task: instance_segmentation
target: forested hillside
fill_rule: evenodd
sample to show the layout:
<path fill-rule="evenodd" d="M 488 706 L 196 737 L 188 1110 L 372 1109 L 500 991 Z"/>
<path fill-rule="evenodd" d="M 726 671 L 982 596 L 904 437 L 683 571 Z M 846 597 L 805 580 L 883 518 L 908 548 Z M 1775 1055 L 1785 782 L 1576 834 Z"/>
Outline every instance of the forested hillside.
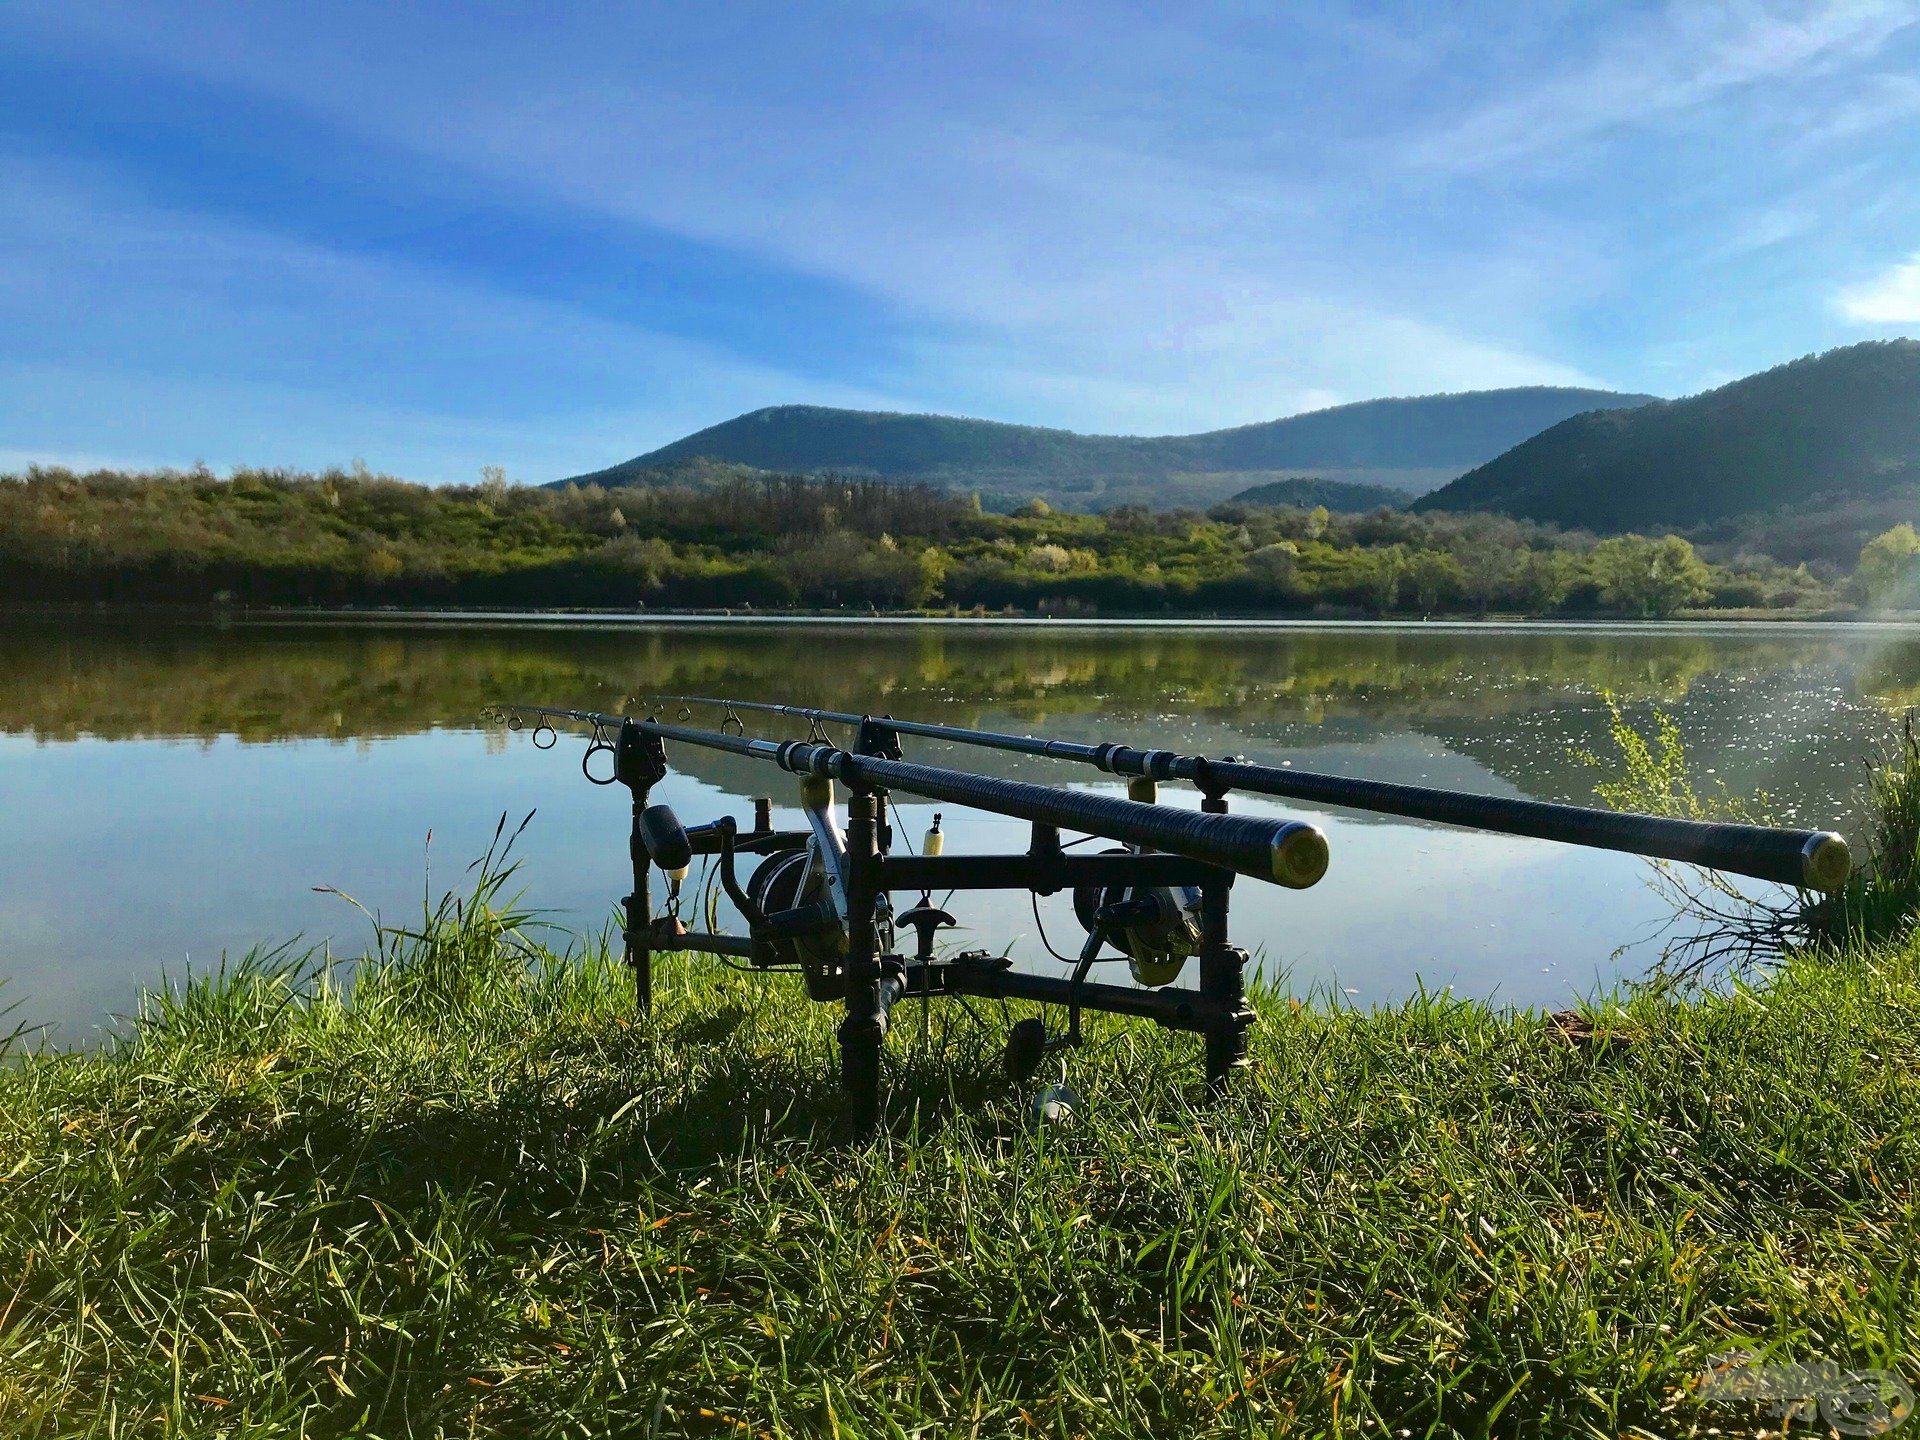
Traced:
<path fill-rule="evenodd" d="M 1686 399 L 1581 415 L 1563 421 L 1416 503 L 1421 512 L 1480 510 L 1606 532 L 1658 528 L 1711 530 L 1713 537 L 1768 544 L 1779 552 L 1839 560 L 1854 555 L 1869 535 L 1920 514 L 1920 342 L 1906 339 L 1862 344 L 1808 357 Z"/>
<path fill-rule="evenodd" d="M 1235 502 L 1253 505 L 1311 507 L 1323 506 L 1333 512 L 1354 514 L 1367 512 L 1381 507 L 1398 508 L 1408 503 L 1408 495 L 1391 487 L 1321 479 L 1316 477 L 1295 477 L 1250 487 L 1231 498 Z"/>
<path fill-rule="evenodd" d="M 754 411 L 576 481 L 610 486 L 652 482 L 689 461 L 704 460 L 785 472 L 837 472 L 917 479 L 1014 503 L 1034 495 L 1081 509 L 1123 503 L 1213 503 L 1253 484 L 1310 468 L 1326 478 L 1385 484 L 1408 494 L 1430 489 L 1567 416 L 1598 407 L 1641 404 L 1652 398 L 1598 390 L 1532 387 L 1357 403 L 1247 426 L 1183 436 L 1137 437 L 1097 435 L 941 415 L 868 412 L 810 406 L 783 406 Z"/>
<path fill-rule="evenodd" d="M 10 602 L 57 602 L 775 608 L 869 611 L 955 608 L 1057 614 L 1415 614 L 1481 612 L 1663 614 L 1692 605 L 1820 608 L 1836 599 L 1830 584 L 1758 557 L 1710 566 L 1678 537 L 1604 540 L 1489 515 L 1332 514 L 1326 509 L 1224 503 L 1207 513 L 1123 507 L 1102 515 L 1063 513 L 1035 501 L 1011 516 L 982 513 L 967 499 L 923 485 L 794 477 L 735 478 L 700 489 L 539 489 L 506 485 L 430 488 L 363 474 L 39 472 L 0 478 L 0 565 Z"/>

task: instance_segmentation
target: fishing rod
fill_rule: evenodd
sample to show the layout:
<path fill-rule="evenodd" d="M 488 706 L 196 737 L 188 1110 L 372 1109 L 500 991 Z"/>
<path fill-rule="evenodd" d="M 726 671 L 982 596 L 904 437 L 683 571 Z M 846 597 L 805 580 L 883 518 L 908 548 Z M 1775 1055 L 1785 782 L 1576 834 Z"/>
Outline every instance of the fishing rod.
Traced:
<path fill-rule="evenodd" d="M 1332 775 L 1231 759 L 1213 759 L 1111 743 L 1092 744 L 798 706 L 699 696 L 661 696 L 662 702 L 720 707 L 733 723 L 742 711 L 869 727 L 873 733 L 888 732 L 1089 764 L 1108 773 L 1148 781 L 1175 779 L 1191 782 L 1212 798 L 1232 790 L 1677 861 L 1816 891 L 1838 891 L 1851 873 L 1851 854 L 1844 838 L 1833 832 L 1682 819 Z"/>
<path fill-rule="evenodd" d="M 625 731 L 768 761 L 793 774 L 835 779 L 859 788 L 895 790 L 1179 855 L 1291 888 L 1310 888 L 1325 874 L 1329 856 L 1324 834 L 1311 824 L 1293 820 L 1202 813 L 975 774 L 843 750 L 822 741 L 772 741 L 622 716 L 557 707 L 510 705 L 499 707 L 504 713 L 569 719 L 594 727 L 597 736 Z"/>
<path fill-rule="evenodd" d="M 880 1117 L 880 1054 L 893 1006 L 903 999 L 978 996 L 1066 1006 L 1064 1032 L 1032 1017 L 1010 1027 L 1005 1063 L 1015 1080 L 1029 1078 L 1047 1054 L 1080 1045 L 1082 1011 L 1106 1011 L 1202 1035 L 1208 1088 L 1217 1092 L 1246 1060 L 1248 954 L 1227 938 L 1229 894 L 1236 874 L 1299 890 L 1317 883 L 1328 866 L 1327 840 L 1315 826 L 1295 820 L 1177 809 L 1136 798 L 1089 794 L 904 761 L 886 729 L 864 727 L 853 752 L 818 739 L 775 742 L 739 734 L 560 706 L 508 704 L 491 711 L 515 730 L 534 722 L 533 744 L 552 749 L 560 721 L 588 727 L 591 737 L 580 766 L 589 781 L 630 789 L 633 892 L 624 899 L 623 939 L 641 1010 L 652 1004 L 652 956 L 658 951 L 703 951 L 754 973 L 798 973 L 810 999 L 846 1006 L 839 1032 L 842 1079 L 855 1125 L 869 1129 Z M 937 935 L 958 923 L 932 893 L 1023 889 L 1037 896 L 1067 890 L 1086 936 L 1069 977 L 1016 970 L 1010 957 L 981 950 L 936 954 Z M 668 775 L 668 741 L 759 760 L 799 777 L 804 830 L 775 830 L 770 800 L 756 798 L 750 830 L 729 816 L 689 828 L 649 794 Z M 1028 821 L 1032 840 L 1022 854 L 947 855 L 940 843 L 939 816 L 920 854 L 894 855 L 886 805 L 895 791 Z M 684 883 L 694 856 L 704 856 L 747 926 L 745 936 L 689 929 L 680 917 Z M 1095 982 L 1090 971 L 1102 959 L 1128 962 L 1135 986 Z M 1067 853 L 1062 828 L 1118 842 L 1102 853 Z M 652 875 L 658 869 L 668 881 L 668 910 L 653 915 Z M 896 916 L 891 898 L 894 891 L 919 892 L 919 902 Z M 1174 986 L 1188 960 L 1198 961 L 1198 987 Z M 845 829 L 836 816 L 835 781 L 848 787 Z M 894 953 L 897 929 L 914 932 L 912 954 Z M 735 866 L 743 856 L 759 861 L 744 883 Z"/>

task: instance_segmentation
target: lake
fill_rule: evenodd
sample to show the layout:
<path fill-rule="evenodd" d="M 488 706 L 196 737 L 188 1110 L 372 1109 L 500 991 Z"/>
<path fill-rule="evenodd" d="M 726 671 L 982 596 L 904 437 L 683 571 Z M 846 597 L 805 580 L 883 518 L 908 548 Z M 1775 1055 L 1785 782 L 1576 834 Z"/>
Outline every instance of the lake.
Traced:
<path fill-rule="evenodd" d="M 1697 776 L 1745 795 L 1763 789 L 1782 820 L 1851 829 L 1866 757 L 1920 692 L 1920 632 L 1901 627 L 1239 626 L 946 623 L 438 622 L 397 618 L 342 622 L 135 623 L 9 620 L 0 633 L 0 1000 L 62 1041 L 81 1042 L 134 1006 L 140 989 L 265 943 L 295 939 L 357 955 L 370 935 L 366 916 L 322 887 L 336 887 L 393 923 L 416 915 L 425 895 L 460 886 L 501 819 L 536 812 L 517 849 L 527 902 L 574 931 L 598 932 L 625 891 L 626 793 L 584 782 L 575 738 L 549 752 L 478 718 L 501 699 L 610 710 L 630 694 L 711 693 L 1291 763 L 1303 768 L 1553 800 L 1590 803 L 1594 774 L 1573 752 L 1607 749 L 1605 692 L 1643 721 L 1658 707 L 1679 720 Z M 1653 963 L 1665 913 L 1635 858 L 1236 796 L 1236 809 L 1310 816 L 1328 832 L 1333 865 L 1317 889 L 1296 893 L 1244 881 L 1235 888 L 1235 936 L 1278 984 L 1363 1005 L 1392 1001 L 1425 984 L 1514 1004 L 1560 1005 Z M 750 760 L 674 746 L 675 773 L 657 792 L 690 824 L 768 794 L 791 817 L 795 779 Z M 909 740 L 909 757 L 1079 788 L 1119 787 L 1090 768 Z M 1027 900 L 1001 896 L 967 909 L 959 939 L 1047 967 Z M 943 810 L 949 850 L 1024 848 L 1024 825 L 902 799 L 899 826 L 915 838 Z M 1066 896 L 1047 899 L 1039 916 L 1056 950 L 1079 944 Z M 750 721 L 754 733 L 798 737 L 804 728 Z"/>

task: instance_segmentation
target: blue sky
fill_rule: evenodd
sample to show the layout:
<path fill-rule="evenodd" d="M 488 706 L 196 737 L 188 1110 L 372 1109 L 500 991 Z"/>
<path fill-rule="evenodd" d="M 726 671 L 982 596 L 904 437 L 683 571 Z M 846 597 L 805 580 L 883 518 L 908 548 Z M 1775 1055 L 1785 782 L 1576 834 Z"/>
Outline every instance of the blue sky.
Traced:
<path fill-rule="evenodd" d="M 200 4 L 9 0 L 0 20 L 0 469 L 29 463 L 369 465 L 424 480 L 471 480 L 485 463 L 535 481 L 613 462 L 749 408 L 794 402 L 953 412 L 1096 431 L 1161 434 L 1236 424 L 1375 395 L 1571 382 L 1684 394 L 1815 349 L 1920 330 L 1920 3 L 1210 5 L 972 4 Z"/>

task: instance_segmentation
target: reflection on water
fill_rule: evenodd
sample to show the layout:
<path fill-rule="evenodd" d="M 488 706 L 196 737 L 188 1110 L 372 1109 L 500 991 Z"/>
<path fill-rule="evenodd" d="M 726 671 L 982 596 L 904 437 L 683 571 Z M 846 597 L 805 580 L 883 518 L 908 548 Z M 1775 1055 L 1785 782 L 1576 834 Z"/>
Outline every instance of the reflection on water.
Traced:
<path fill-rule="evenodd" d="M 506 699 L 614 709 L 630 694 L 710 693 L 1282 760 L 1336 772 L 1586 802 L 1592 779 L 1569 752 L 1605 744 L 1604 690 L 1639 712 L 1658 704 L 1680 717 L 1696 767 L 1740 793 L 1765 789 L 1783 817 L 1844 826 L 1866 748 L 1920 691 L 1920 639 L 1890 631 L 1556 631 L 993 628 L 974 626 L 433 626 L 401 624 L 130 627 L 18 622 L 0 630 L 0 972 L 12 980 L 1 996 L 74 1032 L 129 1004 L 139 984 L 296 931 L 358 948 L 357 915 L 310 887 L 335 884 L 392 917 L 420 898 L 429 830 L 439 887 L 480 850 L 500 813 L 539 808 L 525 848 L 528 898 L 574 928 L 599 926 L 623 888 L 623 797 L 580 780 L 573 746 L 548 754 L 475 720 L 486 703 Z M 1406 993 L 1418 978 L 1524 1003 L 1558 1002 L 1613 972 L 1615 947 L 1644 939 L 1660 917 L 1632 859 L 1336 812 L 1317 815 L 1334 844 L 1329 880 L 1302 896 L 1245 883 L 1236 889 L 1236 937 L 1296 989 L 1333 987 L 1366 1003 Z M 680 748 L 664 797 L 694 819 L 767 792 L 783 803 L 792 780 L 751 760 Z M 923 743 L 915 757 L 1052 783 L 1098 786 L 1107 779 L 1081 767 Z M 1005 897 L 971 911 L 963 945 L 1033 945 L 1034 916 Z M 947 815 L 952 848 L 1019 848 L 1018 823 Z M 1056 946 L 1073 931 L 1065 910 L 1042 909 Z M 916 834 L 932 807 L 906 805 L 902 822 Z M 1621 964 L 1643 965 L 1654 953 L 1644 942 Z"/>

